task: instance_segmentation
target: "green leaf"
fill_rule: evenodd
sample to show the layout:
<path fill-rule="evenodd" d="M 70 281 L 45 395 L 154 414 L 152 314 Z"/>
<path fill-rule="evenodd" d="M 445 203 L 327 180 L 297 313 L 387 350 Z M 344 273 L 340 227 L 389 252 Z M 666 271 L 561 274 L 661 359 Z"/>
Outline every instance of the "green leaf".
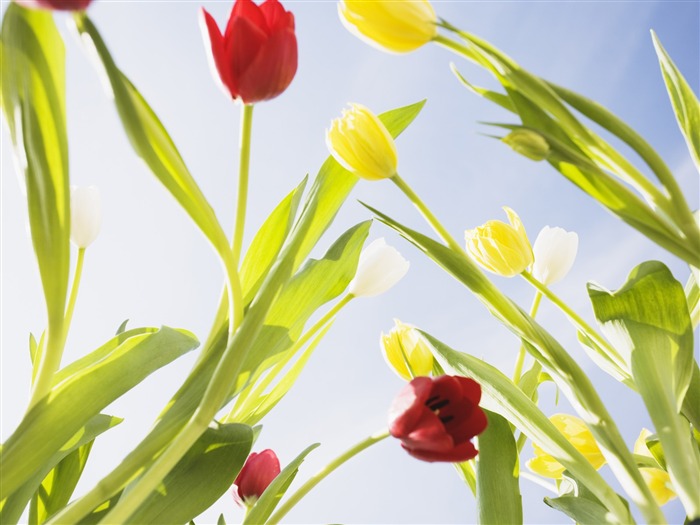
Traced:
<path fill-rule="evenodd" d="M 17 523 L 21 516 L 26 506 L 42 482 L 55 466 L 59 464 L 64 458 L 91 442 L 99 435 L 120 423 L 122 419 L 102 414 L 98 414 L 89 420 L 68 442 L 69 447 L 63 447 L 42 464 L 22 486 L 5 500 L 0 510 L 0 523 L 7 524 Z"/>
<path fill-rule="evenodd" d="M 422 332 L 432 346 L 434 355 L 444 368 L 473 379 L 481 385 L 482 391 L 481 406 L 485 409 L 500 415 L 513 425 L 576 476 L 603 502 L 619 521 L 625 523 L 633 521 L 632 517 L 621 499 L 586 459 L 561 433 L 547 417 L 508 377 L 491 365 L 470 355 L 458 352 L 426 333 Z M 483 447 L 481 438 L 479 447 Z M 515 466 L 511 461 L 510 466 Z M 477 487 L 479 482 L 477 475 Z"/>
<path fill-rule="evenodd" d="M 665 453 L 667 468 L 679 498 L 690 518 L 700 517 L 700 454 L 692 442 L 688 421 L 679 414 L 692 377 L 694 361 L 692 325 L 683 288 L 664 264 L 656 261 L 648 261 L 633 269 L 624 285 L 614 293 L 589 283 L 588 288 L 596 318 L 616 346 L 628 352 L 633 377 L 655 427 Z"/>
<path fill-rule="evenodd" d="M 48 11 L 21 8 L 17 3 L 10 3 L 5 12 L 0 35 L 3 72 L 1 76 L 1 105 L 7 121 L 18 165 L 23 171 L 25 182 L 33 247 L 36 254 L 47 308 L 50 330 L 59 331 L 63 321 L 69 273 L 70 247 L 70 205 L 67 137 L 65 111 L 65 55 L 63 42 Z"/>
<path fill-rule="evenodd" d="M 101 360 L 60 382 L 26 414 L 18 427 L 4 444 L 0 454 L 0 464 L 3 474 L 0 501 L 18 489 L 57 452 L 72 445 L 69 441 L 89 420 L 105 407 L 135 386 L 153 372 L 196 347 L 198 343 L 190 333 L 163 327 L 159 331 L 130 337 Z"/>
<path fill-rule="evenodd" d="M 582 525 L 595 525 L 616 523 L 615 519 L 600 501 L 589 490 L 566 470 L 563 475 L 563 479 L 560 485 L 561 495 L 556 498 L 545 497 L 544 502 L 551 507 L 564 513 L 575 521 L 575 523 Z"/>
<path fill-rule="evenodd" d="M 159 486 L 128 520 L 134 523 L 185 523 L 202 513 L 217 501 L 231 486 L 249 454 L 253 439 L 253 432 L 249 426 L 238 424 L 228 424 L 212 428 L 208 428 L 205 432 L 171 471 Z"/>
<path fill-rule="evenodd" d="M 478 520 L 478 524 L 523 524 L 522 501 L 519 484 L 519 464 L 518 453 L 512 429 L 506 419 L 491 411 L 486 411 L 488 426 L 478 439 L 479 454 L 476 461 L 476 468 Z"/>
<path fill-rule="evenodd" d="M 115 334 L 117 336 L 125 332 L 126 330 L 127 325 L 129 321 L 129 319 L 125 319 L 120 325 L 117 330 Z"/>
<path fill-rule="evenodd" d="M 685 79 L 663 47 L 657 37 L 653 29 L 651 32 L 652 38 L 668 93 L 681 131 L 687 143 L 689 150 L 697 168 L 700 172 L 700 102 Z"/>
<path fill-rule="evenodd" d="M 223 514 L 220 514 L 219 518 L 217 520 L 217 525 L 226 525 L 225 519 Z"/>
<path fill-rule="evenodd" d="M 263 493 L 260 498 L 250 510 L 243 521 L 243 525 L 253 525 L 265 523 L 277 506 L 294 479 L 300 466 L 308 454 L 320 445 L 317 443 L 308 447 L 284 468 Z"/>

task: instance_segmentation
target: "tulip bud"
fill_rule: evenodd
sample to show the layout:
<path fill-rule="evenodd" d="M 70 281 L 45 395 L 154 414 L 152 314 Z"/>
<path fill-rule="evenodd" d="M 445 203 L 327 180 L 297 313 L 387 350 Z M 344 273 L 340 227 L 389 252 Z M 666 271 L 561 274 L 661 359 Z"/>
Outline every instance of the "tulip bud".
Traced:
<path fill-rule="evenodd" d="M 288 87 L 295 75 L 297 68 L 297 44 L 293 14 L 285 10 L 277 0 L 267 0 L 259 6 L 249 0 L 235 0 L 224 35 L 222 35 L 215 21 L 207 11 L 202 9 L 200 19 L 205 40 L 205 46 L 209 51 L 210 66 L 215 77 L 221 81 L 222 88 L 234 99 L 240 99 L 245 105 L 271 99 L 279 95 Z"/>
<path fill-rule="evenodd" d="M 383 353 L 388 364 L 402 379 L 409 380 L 418 376 L 427 376 L 431 374 L 433 365 L 433 357 L 426 342 L 419 332 L 412 326 L 395 319 L 395 327 L 386 335 L 382 333 L 381 342 Z"/>
<path fill-rule="evenodd" d="M 550 146 L 544 137 L 537 132 L 527 129 L 516 129 L 501 140 L 511 147 L 515 151 L 535 161 L 542 161 L 548 157 L 550 150 Z"/>
<path fill-rule="evenodd" d="M 101 202 L 99 190 L 95 186 L 83 187 L 72 186 L 71 191 L 71 241 L 79 248 L 87 248 L 96 238 L 100 232 L 102 220 L 101 209 Z"/>
<path fill-rule="evenodd" d="M 596 470 L 602 467 L 606 462 L 591 432 L 582 420 L 574 416 L 563 414 L 557 414 L 549 418 L 554 425 L 566 438 L 591 464 Z M 533 443 L 535 457 L 526 463 L 529 469 L 541 476 L 556 479 L 561 479 L 565 467 L 541 449 L 537 444 Z"/>
<path fill-rule="evenodd" d="M 345 168 L 359 177 L 371 180 L 378 180 L 394 176 L 397 172 L 397 154 L 393 138 L 384 125 L 370 110 L 359 104 L 351 104 L 350 109 L 343 110 L 342 117 L 334 120 L 326 134 L 327 147 L 334 158 Z"/>
<path fill-rule="evenodd" d="M 660 506 L 677 497 L 672 484 L 669 474 L 660 468 L 644 467 L 640 467 L 641 474 L 645 482 L 657 503 Z M 650 430 L 643 428 L 635 443 L 633 452 L 638 455 L 653 458 L 646 444 L 647 437 L 651 435 Z"/>
<path fill-rule="evenodd" d="M 518 215 L 511 208 L 503 207 L 511 224 L 506 224 L 500 221 L 492 220 L 479 227 L 465 232 L 466 248 L 474 260 L 486 269 L 496 274 L 506 277 L 518 275 L 528 268 L 533 261 L 533 253 L 524 227 Z"/>
<path fill-rule="evenodd" d="M 395 248 L 387 245 L 384 238 L 378 238 L 369 245 L 361 252 L 356 273 L 348 288 L 349 293 L 356 297 L 369 297 L 381 294 L 390 289 L 404 277 L 408 270 L 410 265 Z"/>
<path fill-rule="evenodd" d="M 389 431 L 392 436 L 402 441 L 402 446 L 412 457 L 429 462 L 461 462 L 474 458 L 478 452 L 470 440 L 484 431 L 487 425 L 487 419 L 483 410 L 478 406 L 481 396 L 481 386 L 471 379 L 457 376 L 441 376 L 437 378 L 417 377 L 407 384 L 392 403 L 389 414 Z"/>
<path fill-rule="evenodd" d="M 558 227 L 552 228 L 545 226 L 538 235 L 533 246 L 534 258 L 532 273 L 537 280 L 546 285 L 554 284 L 564 278 L 571 268 L 576 256 L 578 245 L 578 235 L 574 232 L 570 232 Z"/>
<path fill-rule="evenodd" d="M 234 499 L 239 505 L 249 507 L 255 504 L 262 494 L 277 476 L 280 472 L 280 464 L 275 452 L 270 449 L 266 449 L 259 453 L 251 453 L 247 459 L 245 464 L 234 481 L 236 488 L 233 493 Z"/>
<path fill-rule="evenodd" d="M 80 11 L 84 10 L 88 7 L 92 0 L 13 0 L 18 4 L 27 8 L 31 8 L 53 10 L 61 10 Z"/>
<path fill-rule="evenodd" d="M 437 17 L 433 8 L 429 1 L 425 0 L 398 1 L 394 0 L 341 0 L 338 6 L 340 18 L 344 26 L 352 33 L 369 44 L 382 50 L 399 53 L 403 53 L 412 51 L 431 41 L 437 34 Z"/>

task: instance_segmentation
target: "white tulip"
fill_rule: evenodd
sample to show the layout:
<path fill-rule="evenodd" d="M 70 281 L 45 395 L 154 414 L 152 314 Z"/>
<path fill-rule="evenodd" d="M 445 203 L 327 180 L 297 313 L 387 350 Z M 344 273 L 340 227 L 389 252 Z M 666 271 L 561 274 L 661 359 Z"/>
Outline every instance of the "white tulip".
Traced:
<path fill-rule="evenodd" d="M 95 186 L 83 187 L 72 186 L 71 189 L 71 241 L 79 248 L 87 248 L 95 239 L 100 231 L 102 221 L 101 210 L 101 202 L 99 190 Z"/>
<path fill-rule="evenodd" d="M 368 297 L 378 295 L 388 290 L 401 280 L 407 272 L 410 264 L 396 249 L 386 244 L 385 238 L 379 238 L 368 245 L 360 255 L 357 272 L 349 287 L 349 293 L 357 297 Z"/>
<path fill-rule="evenodd" d="M 536 279 L 546 285 L 550 285 L 563 279 L 571 268 L 576 257 L 578 246 L 578 235 L 574 232 L 568 232 L 562 228 L 545 226 L 540 232 L 533 246 L 534 262 L 532 273 Z"/>

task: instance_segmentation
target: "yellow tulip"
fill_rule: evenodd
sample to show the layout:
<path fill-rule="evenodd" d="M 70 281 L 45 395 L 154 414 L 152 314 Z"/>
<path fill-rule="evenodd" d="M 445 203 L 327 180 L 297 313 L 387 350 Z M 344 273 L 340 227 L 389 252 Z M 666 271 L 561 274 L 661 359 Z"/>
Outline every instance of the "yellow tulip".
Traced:
<path fill-rule="evenodd" d="M 567 439 L 592 465 L 596 469 L 601 468 L 606 462 L 592 434 L 583 421 L 577 417 L 565 414 L 556 414 L 549 419 Z M 551 456 L 544 452 L 537 444 L 533 443 L 535 457 L 526 463 L 529 469 L 544 477 L 557 479 L 561 478 L 565 468 Z"/>
<path fill-rule="evenodd" d="M 510 208 L 504 206 L 510 224 L 495 220 L 491 220 L 479 227 L 465 232 L 466 248 L 474 260 L 486 269 L 501 276 L 510 277 L 520 274 L 533 263 L 534 255 L 524 227 L 518 215 Z"/>
<path fill-rule="evenodd" d="M 640 471 L 644 480 L 651 492 L 658 505 L 663 505 L 677 496 L 673 489 L 669 474 L 665 471 L 659 468 L 645 467 L 641 467 Z M 646 438 L 652 433 L 644 427 L 635 443 L 634 448 L 634 453 L 640 455 L 653 458 L 646 444 Z"/>
<path fill-rule="evenodd" d="M 431 41 L 437 34 L 437 16 L 430 2 L 426 0 L 399 1 L 393 0 L 341 0 L 338 7 L 341 21 L 349 31 L 371 45 L 390 52 L 403 53 L 412 51 Z"/>
<path fill-rule="evenodd" d="M 395 327 L 386 335 L 382 333 L 381 338 L 381 345 L 386 360 L 390 367 L 403 379 L 410 380 L 414 377 L 430 375 L 433 365 L 433 357 L 426 342 L 417 330 L 412 326 L 395 319 Z"/>
<path fill-rule="evenodd" d="M 397 154 L 393 138 L 379 118 L 368 109 L 360 104 L 351 104 L 351 108 L 343 111 L 342 117 L 335 119 L 326 133 L 326 143 L 331 154 L 343 167 L 360 177 L 370 180 L 378 180 L 394 176 L 397 172 Z"/>

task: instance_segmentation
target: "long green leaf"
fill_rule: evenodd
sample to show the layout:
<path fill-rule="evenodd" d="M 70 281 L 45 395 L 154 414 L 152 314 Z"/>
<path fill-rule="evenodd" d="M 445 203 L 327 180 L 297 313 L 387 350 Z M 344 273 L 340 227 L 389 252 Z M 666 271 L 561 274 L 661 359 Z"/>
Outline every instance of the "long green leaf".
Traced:
<path fill-rule="evenodd" d="M 564 513 L 575 521 L 578 525 L 599 525 L 612 523 L 616 523 L 609 512 L 601 502 L 578 480 L 572 476 L 570 472 L 565 471 L 563 475 L 563 479 L 560 485 L 560 496 L 556 498 L 545 497 L 544 502 L 551 507 L 559 511 Z"/>
<path fill-rule="evenodd" d="M 683 288 L 664 264 L 656 261 L 649 261 L 637 266 L 630 274 L 625 284 L 614 293 L 589 283 L 588 290 L 597 320 L 617 347 L 626 351 L 629 357 L 634 378 L 664 449 L 668 471 L 677 493 L 691 519 L 700 517 L 700 454 L 692 441 L 688 421 L 679 415 L 692 377 L 694 366 L 692 325 Z"/>
<path fill-rule="evenodd" d="M 238 424 L 228 424 L 208 429 L 166 477 L 157 491 L 153 493 L 130 518 L 131 523 L 161 523 L 166 524 L 185 523 L 202 513 L 217 501 L 231 486 L 249 454 L 253 440 L 253 432 L 249 426 Z"/>
<path fill-rule="evenodd" d="M 519 463 L 518 452 L 513 432 L 507 420 L 494 412 L 486 411 L 488 422 L 487 428 L 478 438 L 479 453 L 476 464 L 478 524 L 510 524 L 514 525 L 523 523 L 522 500 L 519 484 Z"/>
<path fill-rule="evenodd" d="M 52 389 L 50 395 L 42 399 L 29 411 L 15 431 L 4 444 L 0 454 L 0 466 L 3 474 L 0 501 L 18 489 L 75 435 L 77 431 L 102 409 L 146 378 L 151 373 L 196 347 L 198 343 L 192 335 L 186 332 L 163 327 L 158 332 L 131 337 L 100 361 L 65 380 Z"/>

